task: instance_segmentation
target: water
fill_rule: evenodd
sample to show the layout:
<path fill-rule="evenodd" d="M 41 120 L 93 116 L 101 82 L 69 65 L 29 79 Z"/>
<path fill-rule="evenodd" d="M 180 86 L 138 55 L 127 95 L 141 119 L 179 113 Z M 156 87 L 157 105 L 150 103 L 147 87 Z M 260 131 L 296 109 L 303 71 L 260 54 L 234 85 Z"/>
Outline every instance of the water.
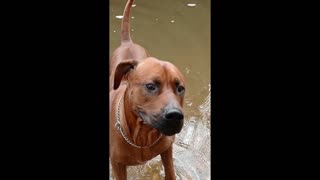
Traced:
<path fill-rule="evenodd" d="M 184 107 L 185 119 L 185 125 L 180 133 L 176 136 L 176 140 L 174 144 L 174 162 L 177 179 L 210 179 L 210 119 L 211 113 L 210 100 L 210 95 L 211 91 L 210 86 L 210 0 L 163 0 L 159 1 L 153 0 L 136 0 L 131 11 L 131 34 L 133 41 L 143 46 L 153 56 L 163 60 L 169 61 L 177 66 L 182 72 L 186 78 L 186 91 Z M 128 179 L 164 179 L 164 170 L 161 162 L 160 155 L 144 165 L 128 167 Z M 110 54 L 120 43 L 120 29 L 121 17 L 127 0 L 110 0 L 110 28 L 109 32 L 110 42 Z"/>

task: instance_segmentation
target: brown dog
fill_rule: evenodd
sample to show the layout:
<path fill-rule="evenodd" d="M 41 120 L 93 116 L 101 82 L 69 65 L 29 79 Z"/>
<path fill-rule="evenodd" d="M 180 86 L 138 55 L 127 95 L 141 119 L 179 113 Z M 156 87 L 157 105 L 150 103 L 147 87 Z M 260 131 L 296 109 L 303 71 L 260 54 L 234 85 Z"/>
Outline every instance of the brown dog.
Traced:
<path fill-rule="evenodd" d="M 144 163 L 160 154 L 165 171 L 165 175 L 166 179 L 175 179 L 173 162 L 172 145 L 175 138 L 175 134 L 181 131 L 183 124 L 183 119 L 182 106 L 184 97 L 185 85 L 185 81 L 183 75 L 173 64 L 150 57 L 144 48 L 132 42 L 130 35 L 129 15 L 133 0 L 128 0 L 124 12 L 121 29 L 121 45 L 114 52 L 110 62 L 110 116 L 110 156 L 114 177 L 119 180 L 126 179 L 126 165 L 138 165 Z"/>

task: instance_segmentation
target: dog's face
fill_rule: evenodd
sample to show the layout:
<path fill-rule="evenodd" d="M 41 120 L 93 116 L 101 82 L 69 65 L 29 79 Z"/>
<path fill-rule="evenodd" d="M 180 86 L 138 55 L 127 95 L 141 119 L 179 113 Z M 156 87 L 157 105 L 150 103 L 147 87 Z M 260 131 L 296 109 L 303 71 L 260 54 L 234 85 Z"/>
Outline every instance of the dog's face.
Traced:
<path fill-rule="evenodd" d="M 184 116 L 182 110 L 183 102 L 185 91 L 185 81 L 181 72 L 172 64 L 168 62 L 158 60 L 154 58 L 148 58 L 138 63 L 137 61 L 132 60 L 131 66 L 126 70 L 128 86 L 126 93 L 130 102 L 129 103 L 135 114 L 141 118 L 145 123 L 159 130 L 164 135 L 170 136 L 180 132 L 182 128 Z"/>

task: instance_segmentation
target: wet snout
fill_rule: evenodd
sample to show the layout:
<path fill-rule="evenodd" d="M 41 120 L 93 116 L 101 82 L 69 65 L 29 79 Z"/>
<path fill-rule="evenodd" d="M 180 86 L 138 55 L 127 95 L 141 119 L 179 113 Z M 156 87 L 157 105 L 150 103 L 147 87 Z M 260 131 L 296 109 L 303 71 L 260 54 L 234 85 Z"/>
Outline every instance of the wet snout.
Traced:
<path fill-rule="evenodd" d="M 169 121 L 173 121 L 178 122 L 182 120 L 183 120 L 184 116 L 181 110 L 180 110 L 176 108 L 172 108 L 168 110 L 165 113 L 165 119 Z"/>
<path fill-rule="evenodd" d="M 160 131 L 165 135 L 170 136 L 176 134 L 180 132 L 183 126 L 183 121 L 184 117 L 183 112 L 178 108 L 172 107 L 170 108 L 166 108 L 164 111 L 163 119 L 160 124 Z"/>

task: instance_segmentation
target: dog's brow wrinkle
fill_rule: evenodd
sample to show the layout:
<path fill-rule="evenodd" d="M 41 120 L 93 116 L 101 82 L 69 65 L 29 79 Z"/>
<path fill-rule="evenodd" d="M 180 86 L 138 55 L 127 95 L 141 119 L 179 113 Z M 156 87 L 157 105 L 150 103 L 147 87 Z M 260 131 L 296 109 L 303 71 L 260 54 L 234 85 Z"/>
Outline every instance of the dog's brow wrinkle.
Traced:
<path fill-rule="evenodd" d="M 174 81 L 176 85 L 179 85 L 180 83 L 179 79 L 177 78 L 175 78 Z"/>
<path fill-rule="evenodd" d="M 157 84 L 160 84 L 161 81 L 159 77 L 157 77 L 153 79 L 153 82 Z"/>

